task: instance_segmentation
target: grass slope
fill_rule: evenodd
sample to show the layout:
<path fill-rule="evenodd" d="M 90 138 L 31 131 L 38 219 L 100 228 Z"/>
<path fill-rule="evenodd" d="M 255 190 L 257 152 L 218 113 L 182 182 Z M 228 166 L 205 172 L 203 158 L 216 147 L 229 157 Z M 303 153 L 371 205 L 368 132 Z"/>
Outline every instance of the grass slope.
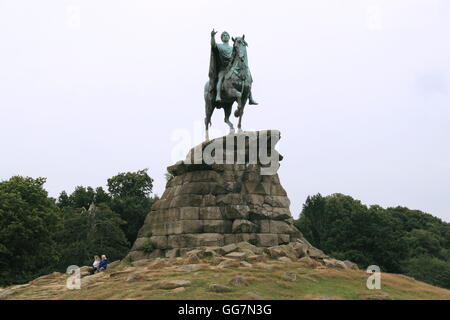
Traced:
<path fill-rule="evenodd" d="M 312 266 L 297 262 L 282 262 L 274 260 L 243 267 L 238 260 L 225 268 L 220 268 L 211 260 L 203 260 L 196 263 L 201 266 L 201 270 L 188 272 L 180 270 L 179 268 L 193 262 L 181 259 L 161 259 L 154 261 L 139 261 L 132 264 L 123 263 L 111 268 L 106 272 L 82 278 L 82 287 L 79 291 L 66 289 L 67 274 L 55 273 L 38 278 L 28 284 L 0 289 L 0 298 L 5 299 L 169 299 L 191 300 L 202 299 L 235 299 L 239 300 L 260 299 L 375 299 L 379 298 L 400 299 L 450 299 L 450 291 L 427 284 L 402 275 L 381 273 L 381 290 L 367 290 L 366 281 L 369 275 L 363 271 L 326 268 L 322 266 Z M 180 289 L 160 289 L 156 284 L 169 280 L 189 280 L 190 284 Z M 211 282 L 229 287 L 231 291 L 222 293 L 214 292 L 209 289 Z M 247 282 L 248 286 L 233 286 L 229 281 L 238 275 L 242 275 Z M 296 274 L 296 281 L 286 277 L 285 272 Z"/>

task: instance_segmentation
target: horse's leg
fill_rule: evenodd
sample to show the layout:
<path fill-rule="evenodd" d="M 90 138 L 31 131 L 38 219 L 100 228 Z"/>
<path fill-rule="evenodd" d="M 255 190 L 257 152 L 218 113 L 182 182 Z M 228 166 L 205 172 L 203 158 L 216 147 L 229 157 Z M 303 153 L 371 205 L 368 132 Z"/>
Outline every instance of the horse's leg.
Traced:
<path fill-rule="evenodd" d="M 231 103 L 224 106 L 224 111 L 225 117 L 224 122 L 228 124 L 230 129 L 230 133 L 234 133 L 234 127 L 232 123 L 231 123 L 229 119 L 231 112 L 233 103 Z"/>
<path fill-rule="evenodd" d="M 211 122 L 211 118 L 214 110 L 214 108 L 211 102 L 212 101 L 206 101 L 205 106 L 205 140 L 208 141 L 209 139 L 209 134 L 208 129 Z"/>
<path fill-rule="evenodd" d="M 244 97 L 240 97 L 238 100 L 239 119 L 238 124 L 238 132 L 242 132 L 241 126 L 242 118 L 244 112 L 244 108 L 248 97 L 246 96 Z"/>

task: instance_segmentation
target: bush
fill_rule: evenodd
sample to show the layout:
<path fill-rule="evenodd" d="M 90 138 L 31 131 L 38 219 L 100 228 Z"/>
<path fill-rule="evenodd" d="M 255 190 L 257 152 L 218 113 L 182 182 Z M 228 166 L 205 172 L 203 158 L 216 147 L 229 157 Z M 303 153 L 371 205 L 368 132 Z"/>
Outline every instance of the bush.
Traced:
<path fill-rule="evenodd" d="M 436 258 L 424 255 L 407 260 L 404 264 L 403 271 L 406 275 L 413 277 L 418 280 L 419 280 L 438 286 L 445 288 L 450 288 L 450 262 L 441 260 Z"/>
<path fill-rule="evenodd" d="M 154 242 L 150 240 L 146 240 L 148 241 L 144 242 L 140 249 L 142 251 L 146 254 L 150 254 L 152 252 L 156 249 L 156 246 Z"/>
<path fill-rule="evenodd" d="M 300 217 L 295 223 L 296 227 L 301 231 L 311 244 L 321 249 L 327 254 L 341 260 L 349 260 L 358 264 L 359 268 L 365 268 L 370 265 L 378 265 L 383 272 L 398 273 L 405 272 L 424 281 L 450 289 L 449 277 L 450 271 L 450 251 L 450 224 L 427 213 L 402 207 L 383 208 L 377 205 L 367 206 L 349 196 L 341 194 L 335 194 L 324 197 L 318 194 L 307 198 Z"/>

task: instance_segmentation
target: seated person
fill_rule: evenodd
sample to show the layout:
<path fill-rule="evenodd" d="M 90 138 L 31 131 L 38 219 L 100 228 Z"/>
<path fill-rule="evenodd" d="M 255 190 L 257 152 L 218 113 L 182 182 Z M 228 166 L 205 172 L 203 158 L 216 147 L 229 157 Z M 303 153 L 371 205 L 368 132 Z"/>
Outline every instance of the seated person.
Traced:
<path fill-rule="evenodd" d="M 104 271 L 107 267 L 108 261 L 106 257 L 106 255 L 102 255 L 102 259 L 99 264 L 99 271 Z"/>
<path fill-rule="evenodd" d="M 94 256 L 93 269 L 92 267 L 89 271 L 91 275 L 99 271 L 99 266 L 101 262 L 100 258 L 98 258 L 100 257 L 96 255 Z"/>

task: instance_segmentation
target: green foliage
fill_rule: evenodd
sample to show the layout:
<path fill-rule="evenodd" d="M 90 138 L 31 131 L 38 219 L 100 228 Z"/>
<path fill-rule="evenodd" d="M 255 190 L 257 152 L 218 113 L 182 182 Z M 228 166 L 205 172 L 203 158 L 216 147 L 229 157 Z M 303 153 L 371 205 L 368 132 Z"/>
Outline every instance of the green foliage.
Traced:
<path fill-rule="evenodd" d="M 101 187 L 96 188 L 79 186 L 69 195 L 63 190 L 56 201 L 50 198 L 43 188 L 44 178 L 35 179 L 20 177 L 13 177 L 7 181 L 0 182 L 0 285 L 25 282 L 41 274 L 56 270 L 63 271 L 70 265 L 90 265 L 94 255 L 106 254 L 110 260 L 122 259 L 127 253 L 146 217 L 157 197 L 150 197 L 153 185 L 153 179 L 149 177 L 146 169 L 135 172 L 121 173 L 108 180 L 108 193 Z"/>
<path fill-rule="evenodd" d="M 103 203 L 108 204 L 111 200 L 110 195 L 101 187 L 96 188 L 95 190 L 91 187 L 77 186 L 72 194 L 67 195 L 66 191 L 62 191 L 58 199 L 57 203 L 58 207 L 63 208 L 67 207 L 78 208 L 83 208 L 87 210 L 92 203 L 97 204 Z"/>
<path fill-rule="evenodd" d="M 152 198 L 143 197 L 145 198 L 135 197 L 125 197 L 123 198 L 116 198 L 112 199 L 111 204 L 111 209 L 119 214 L 121 218 L 127 223 L 122 226 L 122 230 L 123 230 L 129 242 L 132 243 L 136 240 L 139 229 L 141 228 L 147 215 L 150 211 L 151 207 L 156 199 Z"/>
<path fill-rule="evenodd" d="M 58 227 L 59 219 L 54 202 L 43 188 L 45 178 L 34 178 L 15 176 L 8 180 L 0 182 L 0 285 L 25 282 L 34 277 L 46 273 L 49 269 L 58 259 L 57 245 L 54 239 L 54 235 Z"/>
<path fill-rule="evenodd" d="M 443 287 L 450 288 L 450 262 L 441 260 L 436 258 L 425 255 L 420 256 L 411 258 L 405 261 L 403 268 L 404 273 L 408 274 L 408 275 L 434 285 Z"/>
<path fill-rule="evenodd" d="M 144 252 L 145 254 L 149 254 L 155 250 L 156 248 L 156 246 L 154 242 L 150 240 L 148 240 L 144 242 L 140 248 L 140 250 Z"/>
<path fill-rule="evenodd" d="M 104 204 L 110 207 L 112 211 L 118 214 L 124 222 L 121 227 L 129 243 L 133 244 L 137 237 L 137 234 L 157 197 L 150 197 L 153 186 L 153 180 L 147 173 L 146 169 L 135 172 L 120 173 L 107 180 L 108 193 L 101 187 L 96 188 L 79 186 L 69 196 L 64 190 L 60 195 L 57 203 L 60 208 L 84 208 L 86 211 L 93 202 L 95 205 Z"/>
<path fill-rule="evenodd" d="M 102 203 L 92 211 L 82 211 L 79 209 L 69 207 L 64 209 L 62 213 L 62 227 L 57 234 L 57 239 L 61 256 L 58 266 L 61 271 L 73 264 L 78 265 L 91 265 L 94 255 L 106 254 L 110 261 L 121 259 L 126 255 L 129 249 L 129 243 L 120 227 L 125 223 L 118 214 Z"/>
<path fill-rule="evenodd" d="M 139 229 L 141 228 L 147 215 L 150 211 L 152 205 L 158 199 L 150 197 L 153 186 L 153 180 L 147 173 L 147 169 L 146 169 L 135 172 L 121 173 L 109 179 L 108 180 L 108 189 L 112 198 L 110 204 L 112 210 L 118 213 L 127 224 L 122 227 L 129 242 L 132 243 L 136 240 Z"/>
<path fill-rule="evenodd" d="M 401 207 L 383 209 L 376 205 L 368 207 L 351 197 L 340 194 L 334 194 L 324 198 L 319 194 L 307 198 L 300 217 L 295 224 L 312 244 L 320 248 L 329 254 L 339 259 L 346 259 L 356 262 L 361 268 L 373 264 L 378 265 L 383 271 L 396 273 L 405 272 L 412 272 L 408 265 L 413 262 L 416 267 L 420 262 L 412 259 L 426 255 L 438 259 L 442 262 L 449 261 L 450 225 L 433 216 L 419 211 Z M 417 278 L 427 282 L 423 272 Z M 448 285 L 445 281 L 438 284 L 444 286 Z M 439 265 L 443 271 L 446 264 Z"/>
<path fill-rule="evenodd" d="M 113 198 L 124 198 L 131 197 L 144 198 L 149 196 L 152 191 L 153 185 L 153 180 L 147 173 L 148 169 L 144 169 L 136 172 L 119 173 L 119 174 L 107 180 L 108 188 L 110 193 Z"/>
<path fill-rule="evenodd" d="M 172 173 L 168 172 L 165 173 L 165 178 L 167 183 L 171 181 L 174 177 L 174 175 Z"/>

